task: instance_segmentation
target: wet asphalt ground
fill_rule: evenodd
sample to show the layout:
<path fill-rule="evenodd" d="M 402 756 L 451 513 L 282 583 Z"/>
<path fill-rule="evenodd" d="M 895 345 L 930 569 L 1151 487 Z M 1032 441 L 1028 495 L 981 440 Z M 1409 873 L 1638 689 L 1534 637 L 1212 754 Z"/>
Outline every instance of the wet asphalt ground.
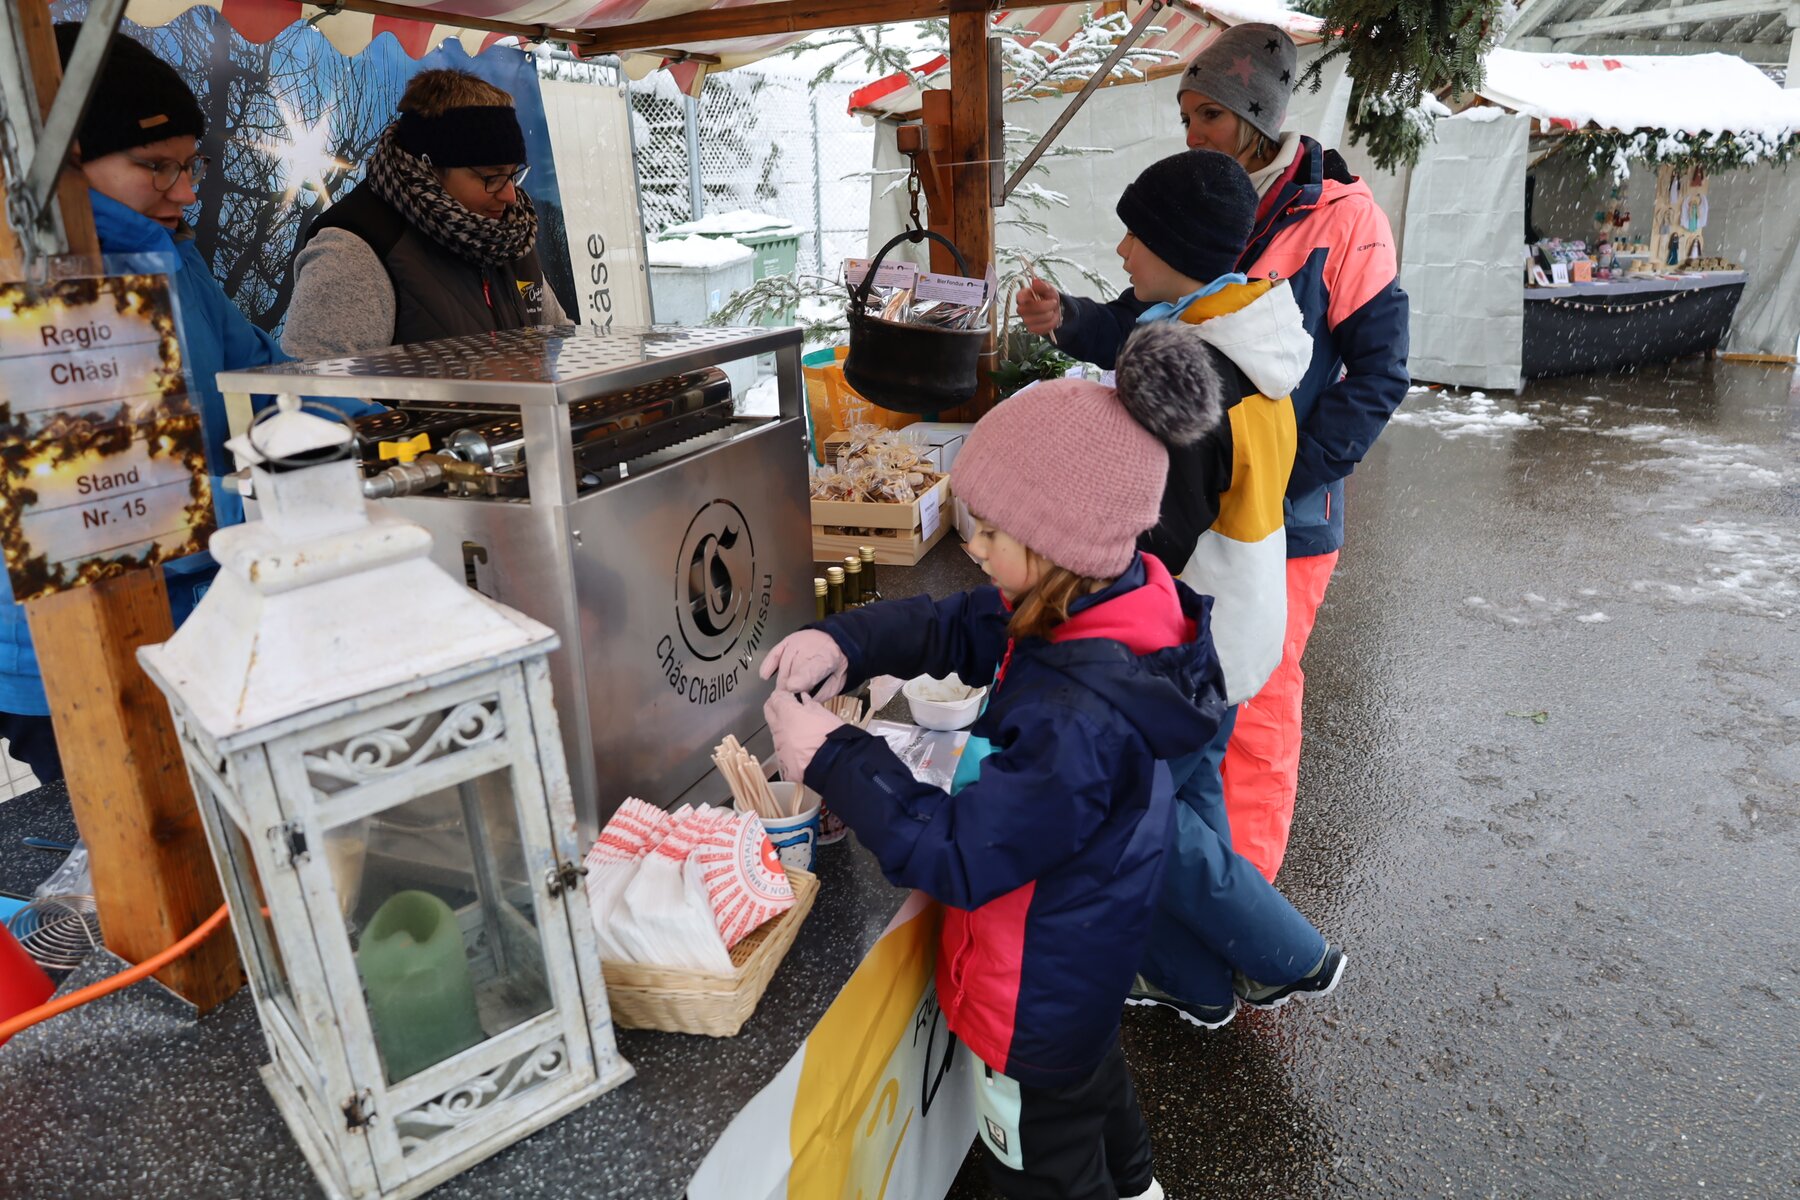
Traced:
<path fill-rule="evenodd" d="M 1790 369 L 1694 360 L 1636 375 L 1534 382 L 1522 397 L 1414 393 L 1350 482 L 1347 544 L 1307 654 L 1306 736 L 1296 826 L 1278 885 L 1352 957 L 1336 994 L 1202 1033 L 1163 1010 L 1128 1010 L 1124 1040 L 1154 1137 L 1159 1177 L 1170 1197 L 1800 1197 L 1800 401 Z M 957 1200 L 989 1195 L 973 1163 L 951 1194 Z"/>

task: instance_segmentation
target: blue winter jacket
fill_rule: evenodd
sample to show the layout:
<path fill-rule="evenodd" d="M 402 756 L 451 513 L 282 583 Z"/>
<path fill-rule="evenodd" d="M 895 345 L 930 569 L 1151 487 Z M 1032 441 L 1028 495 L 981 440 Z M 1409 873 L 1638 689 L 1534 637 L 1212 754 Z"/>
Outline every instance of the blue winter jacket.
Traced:
<path fill-rule="evenodd" d="M 1257 221 L 1238 267 L 1252 278 L 1287 279 L 1315 344 L 1311 365 L 1292 395 L 1298 429 L 1297 448 L 1286 496 L 1287 555 L 1291 558 L 1326 554 L 1343 544 L 1343 481 L 1363 458 L 1408 392 L 1409 302 L 1397 282 L 1397 263 L 1391 226 L 1364 183 L 1350 175 L 1337 151 L 1324 151 L 1314 139 L 1303 137 L 1293 168 L 1261 202 Z M 1064 295 L 1063 320 L 1053 338 L 1071 356 L 1109 368 L 1147 305 L 1129 289 L 1110 304 Z"/>
<path fill-rule="evenodd" d="M 892 883 L 922 889 L 947 907 L 937 966 L 938 992 L 949 1026 L 985 1063 L 1030 1086 L 1063 1086 L 1091 1075 L 1110 1043 L 1146 945 L 1172 829 L 1173 792 L 1167 760 L 1194 753 L 1214 735 L 1223 713 L 1223 682 L 1207 628 L 1209 601 L 1173 580 L 1158 561 L 1141 557 L 1108 589 L 1077 601 L 1055 641 L 1006 639 L 1007 613 L 996 588 L 984 587 L 935 602 L 926 597 L 882 603 L 829 619 L 822 626 L 845 650 L 853 683 L 876 674 L 958 676 L 966 680 L 999 679 L 970 735 L 992 743 L 975 779 L 953 794 L 917 781 L 883 740 L 848 725 L 832 733 L 810 764 L 805 778 L 876 856 Z M 1139 654 L 1126 641 L 1163 647 Z"/>
<path fill-rule="evenodd" d="M 232 524 L 242 520 L 239 498 L 218 488 L 216 474 L 229 469 L 229 454 L 224 448 L 228 427 L 223 398 L 214 381 L 219 371 L 254 367 L 290 360 L 273 337 L 250 323 L 225 295 L 191 238 L 175 238 L 165 227 L 106 196 L 91 190 L 89 194 L 101 248 L 106 255 L 162 254 L 172 261 L 182 344 L 194 397 L 201 413 L 209 467 L 215 475 L 214 491 L 220 524 Z M 49 710 L 22 606 L 11 602 L 10 580 L 0 578 L 0 711 L 24 715 L 47 715 Z M 353 413 L 373 406 L 350 400 L 340 404 Z"/>

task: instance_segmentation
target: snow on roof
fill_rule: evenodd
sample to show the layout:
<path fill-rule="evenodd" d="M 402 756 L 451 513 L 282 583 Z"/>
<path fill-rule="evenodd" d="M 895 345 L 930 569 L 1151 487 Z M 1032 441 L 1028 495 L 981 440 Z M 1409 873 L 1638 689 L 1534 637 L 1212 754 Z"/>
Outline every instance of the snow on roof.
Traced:
<path fill-rule="evenodd" d="M 672 226 L 664 230 L 664 237 L 682 237 L 701 234 L 749 234 L 791 230 L 795 228 L 792 222 L 776 216 L 741 209 L 726 213 L 710 215 L 699 220 Z"/>
<path fill-rule="evenodd" d="M 647 263 L 653 266 L 689 268 L 707 268 L 730 265 L 753 257 L 753 251 L 731 238 L 714 238 L 695 236 L 651 241 L 646 248 Z"/>
<path fill-rule="evenodd" d="M 1478 94 L 1516 112 L 1571 129 L 1588 126 L 1621 131 L 1660 129 L 1690 133 L 1752 133 L 1782 138 L 1800 129 L 1800 92 L 1787 92 L 1757 68 L 1735 56 L 1718 53 L 1677 56 L 1588 56 L 1503 50 L 1493 49 L 1486 60 L 1486 79 Z"/>

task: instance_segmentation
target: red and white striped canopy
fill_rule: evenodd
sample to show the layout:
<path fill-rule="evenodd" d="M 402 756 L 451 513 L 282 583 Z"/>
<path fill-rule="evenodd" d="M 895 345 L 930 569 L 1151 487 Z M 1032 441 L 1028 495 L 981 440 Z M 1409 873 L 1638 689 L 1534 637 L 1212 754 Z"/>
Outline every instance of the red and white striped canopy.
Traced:
<path fill-rule="evenodd" d="M 216 9 L 247 41 L 266 42 L 297 21 L 309 21 L 343 54 L 357 54 L 384 32 L 393 36 L 407 53 L 417 58 L 449 39 L 459 40 L 471 54 L 508 36 L 459 26 L 458 17 L 561 30 L 589 30 L 682 16 L 717 9 L 753 6 L 758 0 L 387 0 L 391 6 L 418 10 L 418 19 L 328 9 L 296 0 L 130 0 L 126 15 L 140 24 L 159 27 L 197 6 Z M 1317 40 L 1319 21 L 1280 7 L 1280 0 L 1175 0 L 1162 23 L 1169 29 L 1149 44 L 1185 56 L 1199 49 L 1219 26 L 1266 20 L 1286 28 L 1300 43 Z M 698 96 L 706 73 L 754 62 L 799 41 L 805 35 L 781 34 L 698 44 L 682 41 L 665 47 L 718 58 L 718 63 L 666 59 L 654 54 L 629 54 L 624 59 L 627 74 L 637 79 L 666 66 L 684 92 Z M 996 23 L 1006 28 L 1024 24 L 1037 39 L 1060 44 L 1080 29 L 1084 5 L 1068 4 L 995 14 Z M 911 85 L 905 73 L 883 94 L 893 96 Z M 1141 10 L 1142 0 L 1128 0 L 1126 8 L 1133 17 Z M 906 107 L 904 96 L 897 96 L 896 108 Z M 917 107 L 916 90 L 909 106 Z M 879 90 L 887 80 L 870 86 Z"/>

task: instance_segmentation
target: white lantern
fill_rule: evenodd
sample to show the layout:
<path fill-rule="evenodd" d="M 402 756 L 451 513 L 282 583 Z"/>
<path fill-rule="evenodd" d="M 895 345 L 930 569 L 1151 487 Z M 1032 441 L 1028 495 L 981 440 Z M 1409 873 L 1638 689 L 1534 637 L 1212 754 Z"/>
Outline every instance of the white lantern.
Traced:
<path fill-rule="evenodd" d="M 582 855 L 546 663 L 557 637 L 546 627 L 483 597 L 429 562 L 430 533 L 365 507 L 349 429 L 287 398 L 230 446 L 251 473 L 263 520 L 218 531 L 211 543 L 221 574 L 173 639 L 139 651 L 144 667 L 168 696 L 273 1061 L 263 1071 L 268 1088 L 329 1197 L 414 1197 L 628 1079 L 633 1072 L 617 1053 L 579 861 Z"/>

